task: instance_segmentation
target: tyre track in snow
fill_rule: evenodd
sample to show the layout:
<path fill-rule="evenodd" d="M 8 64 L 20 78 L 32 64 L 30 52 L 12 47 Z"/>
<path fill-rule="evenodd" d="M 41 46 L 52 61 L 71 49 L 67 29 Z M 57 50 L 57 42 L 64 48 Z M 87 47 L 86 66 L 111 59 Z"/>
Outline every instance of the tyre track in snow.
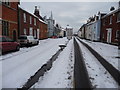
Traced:
<path fill-rule="evenodd" d="M 75 58 L 74 73 L 74 87 L 77 88 L 82 88 L 86 89 L 87 88 L 88 89 L 89 87 L 89 90 L 92 90 L 92 85 L 89 79 L 88 73 L 86 68 L 85 63 L 83 59 L 83 58 L 80 47 L 79 46 L 76 40 L 75 39 L 74 37 L 74 52 Z"/>
<path fill-rule="evenodd" d="M 101 64 L 102 66 L 103 64 L 103 66 L 110 74 L 119 85 L 120 85 L 120 71 L 119 71 L 108 62 L 106 61 L 108 60 L 106 60 L 98 53 L 94 50 L 87 44 L 82 41 L 77 37 L 77 38 L 80 42 L 81 43 L 94 55 Z"/>

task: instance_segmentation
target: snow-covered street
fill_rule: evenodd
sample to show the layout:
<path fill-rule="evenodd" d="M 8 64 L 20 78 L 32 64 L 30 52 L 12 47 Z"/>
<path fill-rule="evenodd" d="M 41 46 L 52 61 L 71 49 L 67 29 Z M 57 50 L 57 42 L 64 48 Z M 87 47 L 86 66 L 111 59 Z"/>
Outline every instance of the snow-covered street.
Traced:
<path fill-rule="evenodd" d="M 28 48 L 22 48 L 19 52 L 15 52 L 10 54 L 5 55 L 1 57 L 1 61 L 0 62 L 2 62 L 2 87 L 5 88 L 17 88 L 22 87 L 29 78 L 30 76 L 34 75 L 37 70 L 45 63 L 56 53 L 59 48 L 59 44 L 65 44 L 67 40 L 68 39 L 64 38 L 62 39 L 49 39 L 40 41 L 40 44 L 37 46 L 32 47 Z"/>
<path fill-rule="evenodd" d="M 59 45 L 67 44 L 67 45 L 59 55 L 57 59 L 53 62 L 52 68 L 48 71 L 41 77 L 39 78 L 38 82 L 34 84 L 31 88 L 74 88 L 74 64 L 75 60 L 74 51 L 74 42 L 73 44 L 74 39 L 71 39 L 68 43 L 68 41 L 67 38 L 58 38 L 56 39 L 50 39 L 40 40 L 40 41 L 39 45 L 27 48 L 28 47 L 24 47 L 20 49 L 21 50 L 17 52 L 13 52 L 0 56 L 0 67 L 2 67 L 2 69 L 0 71 L 0 81 L 2 81 L 0 85 L 2 85 L 1 88 L 22 88 L 24 84 L 28 81 L 28 79 L 32 76 L 48 61 L 49 61 L 52 56 L 60 49 Z M 83 57 L 89 76 L 89 78 L 92 84 L 93 88 L 118 88 L 119 85 L 116 82 L 113 78 L 109 73 L 101 64 L 92 54 L 87 48 L 76 39 L 81 49 Z M 117 46 L 110 45 L 102 43 L 96 42 L 94 42 L 83 40 L 82 41 L 88 44 L 100 54 L 105 58 L 107 59 L 109 63 L 110 63 L 117 69 L 119 68 L 115 65 L 118 65 L 118 61 L 115 57 L 119 56 L 118 55 L 117 51 Z M 105 51 L 108 50 L 109 50 L 109 52 Z M 113 60 L 111 59 L 114 58 Z"/>
<path fill-rule="evenodd" d="M 93 56 L 89 50 L 83 45 L 78 41 L 79 45 L 81 48 L 84 60 L 85 60 L 85 62 L 89 75 L 89 77 L 91 81 L 94 88 L 118 88 L 118 85 L 117 84 L 112 77 L 108 72 L 107 70 L 106 72 L 106 70 L 95 57 L 96 56 Z M 100 48 L 104 48 L 106 47 L 102 47 Z"/>

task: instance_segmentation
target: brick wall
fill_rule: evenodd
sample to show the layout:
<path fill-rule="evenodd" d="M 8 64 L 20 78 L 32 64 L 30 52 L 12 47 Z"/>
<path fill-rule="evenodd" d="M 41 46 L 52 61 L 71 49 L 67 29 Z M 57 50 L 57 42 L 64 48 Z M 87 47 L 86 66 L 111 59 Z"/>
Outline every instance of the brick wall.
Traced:
<path fill-rule="evenodd" d="M 3 21 L 7 21 L 9 24 L 9 28 L 8 26 L 9 30 L 8 28 L 9 32 L 8 30 L 9 34 L 9 37 L 15 40 L 17 40 L 18 36 L 17 38 L 18 34 L 18 2 L 8 2 L 11 4 L 8 6 L 4 4 L 2 4 L 2 11 L 0 11 L 1 14 L 2 12 L 2 19 Z M 16 35 L 13 35 L 13 31 L 17 32 L 16 33 Z M 17 37 L 14 37 L 15 36 Z"/>
<path fill-rule="evenodd" d="M 105 42 L 107 42 L 107 31 L 108 33 L 107 29 L 111 28 L 112 30 L 111 43 L 116 44 L 118 43 L 118 40 L 116 38 L 116 31 L 119 30 L 120 30 L 120 22 L 117 22 L 117 16 L 119 11 L 120 13 L 119 9 L 117 12 L 110 14 L 102 18 L 101 31 L 101 40 Z M 110 25 L 110 19 L 112 16 L 112 22 Z"/>

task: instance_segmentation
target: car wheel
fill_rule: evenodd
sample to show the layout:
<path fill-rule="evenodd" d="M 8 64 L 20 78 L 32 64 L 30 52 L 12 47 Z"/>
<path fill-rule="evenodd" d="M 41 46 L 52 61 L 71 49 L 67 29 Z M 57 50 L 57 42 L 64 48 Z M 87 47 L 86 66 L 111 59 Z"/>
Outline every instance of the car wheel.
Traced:
<path fill-rule="evenodd" d="M 39 43 L 40 42 L 37 42 L 37 46 Z"/>
<path fill-rule="evenodd" d="M 20 46 L 17 46 L 16 49 L 16 51 L 19 51 L 20 50 Z"/>

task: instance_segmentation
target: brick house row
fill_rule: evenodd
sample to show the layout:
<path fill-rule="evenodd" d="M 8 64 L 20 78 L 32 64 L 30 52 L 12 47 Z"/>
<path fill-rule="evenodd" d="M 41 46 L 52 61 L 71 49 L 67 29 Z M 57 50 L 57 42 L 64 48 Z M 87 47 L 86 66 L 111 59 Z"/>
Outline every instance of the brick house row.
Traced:
<path fill-rule="evenodd" d="M 48 33 L 47 29 L 47 25 L 43 20 L 41 16 L 39 15 L 39 11 L 36 7 L 35 12 L 36 13 L 32 14 L 23 9 L 19 7 L 20 2 L 19 1 L 17 2 L 10 2 L 10 0 L 7 0 L 7 2 L 0 1 L 0 13 L 3 13 L 1 14 L 0 15 L 0 35 L 8 36 L 9 37 L 15 41 L 17 41 L 18 37 L 21 35 L 32 35 L 37 38 L 39 39 L 43 39 L 47 38 L 47 33 Z"/>
<path fill-rule="evenodd" d="M 6 2 L 1 2 L 0 0 L 0 10 L 1 8 L 0 13 L 0 35 L 8 36 L 9 37 L 13 39 L 13 40 L 17 40 L 18 36 L 18 6 L 19 2 L 8 2 L 10 1 Z"/>
<path fill-rule="evenodd" d="M 118 44 L 120 37 L 120 6 L 118 9 L 110 11 L 108 14 L 102 13 L 99 12 L 97 16 L 96 14 L 94 17 L 89 18 L 89 19 L 86 24 L 83 25 L 78 32 L 78 35 L 82 38 L 88 39 L 94 41 L 100 41 L 112 44 Z"/>
<path fill-rule="evenodd" d="M 35 12 L 36 13 L 32 14 L 23 9 L 19 7 L 19 31 L 18 29 L 19 33 L 18 31 L 20 37 L 20 35 L 30 35 L 34 36 L 34 37 L 39 39 L 43 39 L 47 38 L 47 24 L 43 21 L 40 19 L 39 11 L 36 6 L 35 11 Z"/>
<path fill-rule="evenodd" d="M 101 22 L 102 20 L 101 29 L 101 40 L 104 42 L 111 43 L 115 44 L 118 43 L 118 38 L 120 35 L 120 8 L 117 8 L 119 9 L 113 11 L 113 12 L 108 13 L 110 14 L 106 14 L 103 18 L 102 16 Z"/>

